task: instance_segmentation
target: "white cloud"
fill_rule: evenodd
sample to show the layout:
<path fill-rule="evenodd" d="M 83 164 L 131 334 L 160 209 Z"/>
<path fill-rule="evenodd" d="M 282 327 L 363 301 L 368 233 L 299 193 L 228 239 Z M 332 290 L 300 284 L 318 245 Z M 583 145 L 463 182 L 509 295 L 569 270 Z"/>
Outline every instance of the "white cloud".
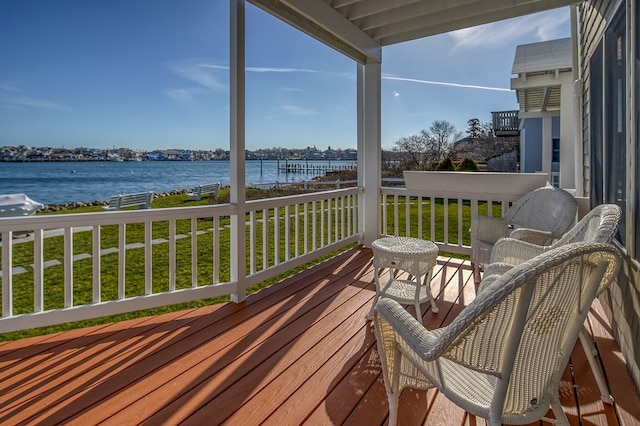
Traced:
<path fill-rule="evenodd" d="M 221 77 L 217 71 L 229 71 L 229 65 L 220 65 L 208 63 L 202 60 L 189 59 L 167 65 L 167 68 L 173 73 L 187 80 L 200 86 L 201 91 L 194 88 L 175 88 L 166 90 L 165 95 L 174 101 L 184 104 L 191 104 L 197 101 L 197 98 L 209 91 L 228 93 L 229 90 L 228 85 L 222 82 Z M 246 67 L 246 72 L 263 73 L 319 73 L 319 71 L 297 68 L 255 67 Z M 297 112 L 293 109 L 288 113 L 299 115 L 305 115 L 310 113 L 303 110 Z M 223 78 L 227 79 L 226 73 Z M 295 89 L 285 89 L 292 91 Z"/>
<path fill-rule="evenodd" d="M 13 110 L 30 109 L 43 109 L 61 111 L 70 111 L 70 108 L 62 104 L 44 99 L 26 96 L 16 95 L 22 92 L 18 86 L 12 83 L 0 81 L 0 108 Z"/>
<path fill-rule="evenodd" d="M 497 48 L 512 44 L 515 40 L 525 38 L 533 38 L 531 42 L 555 39 L 569 36 L 570 20 L 568 8 L 562 8 L 549 11 L 506 20 L 450 32 L 449 36 L 453 39 L 455 47 L 466 48 Z"/>
<path fill-rule="evenodd" d="M 199 85 L 207 89 L 224 93 L 228 92 L 228 88 L 226 84 L 220 81 L 220 79 L 210 69 L 211 67 L 200 64 L 193 60 L 188 60 L 168 65 L 168 69 L 175 74 Z"/>
<path fill-rule="evenodd" d="M 284 105 L 274 108 L 275 111 L 286 115 L 304 116 L 309 115 L 315 114 L 315 111 L 310 109 L 294 105 Z"/>
<path fill-rule="evenodd" d="M 70 111 L 70 108 L 58 103 L 42 99 L 24 96 L 0 96 L 0 105 L 5 109 L 22 109 L 26 108 L 43 109 L 61 111 Z"/>
<path fill-rule="evenodd" d="M 306 90 L 300 89 L 301 88 L 286 87 L 282 87 L 278 89 L 279 91 L 291 93 L 306 93 Z"/>
<path fill-rule="evenodd" d="M 206 92 L 206 90 L 198 88 L 178 88 L 176 89 L 169 89 L 165 91 L 165 95 L 170 99 L 176 102 L 186 105 L 190 105 L 196 102 L 198 97 Z"/>
<path fill-rule="evenodd" d="M 392 91 L 393 98 L 394 97 L 399 97 L 400 95 L 400 93 L 394 90 L 395 91 Z"/>
<path fill-rule="evenodd" d="M 0 81 L 0 91 L 13 92 L 15 93 L 20 92 L 19 88 L 14 84 L 13 83 Z"/>
<path fill-rule="evenodd" d="M 267 67 L 245 67 L 246 72 L 267 73 L 320 73 L 321 71 L 299 68 L 289 68 Z M 220 65 L 204 64 L 200 64 L 200 66 L 207 68 L 223 70 L 229 70 L 229 66 Z"/>
<path fill-rule="evenodd" d="M 448 82 L 434 81 L 417 79 L 398 77 L 390 76 L 386 75 L 381 78 L 385 80 L 390 80 L 408 82 L 423 84 L 440 85 L 445 86 L 474 89 L 496 91 L 500 91 L 511 92 L 511 89 L 505 88 L 476 85 Z M 399 96 L 399 92 L 394 92 L 394 96 Z"/>
<path fill-rule="evenodd" d="M 284 68 L 262 67 L 246 67 L 246 71 L 251 72 L 264 73 L 268 72 L 277 73 L 319 73 L 320 71 L 306 69 L 290 68 Z"/>

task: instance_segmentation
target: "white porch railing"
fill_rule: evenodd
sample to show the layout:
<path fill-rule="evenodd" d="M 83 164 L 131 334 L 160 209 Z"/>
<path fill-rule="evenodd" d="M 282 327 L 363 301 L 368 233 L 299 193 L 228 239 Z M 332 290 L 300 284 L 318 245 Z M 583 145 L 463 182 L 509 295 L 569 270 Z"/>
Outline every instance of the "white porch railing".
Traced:
<path fill-rule="evenodd" d="M 245 271 L 235 282 L 231 282 L 231 218 L 238 213 L 235 205 L 228 205 L 57 215 L 44 215 L 0 219 L 0 227 L 2 260 L 0 272 L 2 308 L 0 320 L 0 333 L 104 316 L 195 300 L 233 294 L 243 294 L 247 287 L 361 239 L 358 220 L 358 187 L 339 190 L 248 202 L 246 206 L 245 231 L 247 246 L 245 255 L 236 257 L 247 260 Z M 164 263 L 164 268 L 153 267 Z"/>
<path fill-rule="evenodd" d="M 461 187 L 458 192 L 450 191 L 408 190 L 404 188 L 393 188 L 383 187 L 382 195 L 381 235 L 409 236 L 431 240 L 443 251 L 465 255 L 471 255 L 470 238 L 471 218 L 478 214 L 494 216 L 499 216 L 507 210 L 513 201 L 517 200 L 521 195 L 507 194 L 503 195 L 482 193 L 463 192 Z"/>
<path fill-rule="evenodd" d="M 478 215 L 501 216 L 515 200 L 524 194 L 547 183 L 547 174 L 516 173 L 436 172 L 432 171 L 404 171 L 406 188 L 382 188 L 382 220 L 380 234 L 385 235 L 410 236 L 432 240 L 438 245 L 440 250 L 466 255 L 471 255 L 470 238 L 471 217 Z"/>

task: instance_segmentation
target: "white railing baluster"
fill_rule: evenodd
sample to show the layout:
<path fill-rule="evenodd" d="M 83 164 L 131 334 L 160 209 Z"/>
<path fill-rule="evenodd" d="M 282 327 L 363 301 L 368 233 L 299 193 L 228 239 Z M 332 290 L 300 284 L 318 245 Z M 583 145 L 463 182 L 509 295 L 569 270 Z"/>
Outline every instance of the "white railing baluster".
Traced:
<path fill-rule="evenodd" d="M 334 222 L 334 242 L 340 240 L 340 222 L 339 201 L 339 197 L 335 197 L 333 198 Z"/>
<path fill-rule="evenodd" d="M 213 284 L 217 284 L 220 283 L 220 219 L 218 215 L 213 218 L 213 230 L 212 234 L 213 254 L 212 260 L 213 274 Z"/>
<path fill-rule="evenodd" d="M 418 217 L 417 220 L 418 234 L 418 238 L 422 239 L 423 237 L 423 231 L 422 227 L 423 219 L 422 221 L 423 211 L 423 200 L 422 196 L 417 196 L 417 213 Z"/>
<path fill-rule="evenodd" d="M 430 240 L 436 242 L 435 224 L 436 210 L 437 206 L 436 204 L 436 200 L 434 196 L 430 196 Z"/>
<path fill-rule="evenodd" d="M 198 286 L 198 250 L 197 241 L 198 237 L 197 232 L 197 222 L 198 218 L 192 218 L 191 221 L 191 287 L 194 288 Z"/>
<path fill-rule="evenodd" d="M 11 231 L 2 232 L 2 239 L 3 243 L 2 250 L 2 317 L 11 317 L 13 314 L 13 288 L 12 271 L 13 247 L 12 240 L 13 236 Z"/>
<path fill-rule="evenodd" d="M 359 209 L 358 202 L 359 196 L 355 193 L 352 198 L 353 212 L 353 234 L 358 234 L 360 230 L 359 213 Z"/>
<path fill-rule="evenodd" d="M 44 260 L 43 243 L 44 233 L 42 229 L 35 229 L 33 233 L 34 241 L 34 312 L 42 312 L 44 308 Z"/>
<path fill-rule="evenodd" d="M 279 207 L 274 207 L 273 212 L 274 210 L 274 265 L 278 265 L 280 262 L 280 215 L 279 211 L 280 211 Z"/>
<path fill-rule="evenodd" d="M 304 205 L 303 212 L 303 254 L 309 253 L 309 245 L 308 247 L 309 241 L 309 203 L 305 201 Z"/>
<path fill-rule="evenodd" d="M 334 199 L 330 198 L 327 201 L 327 244 L 331 244 L 333 240 L 332 238 L 333 234 L 333 217 L 332 213 L 333 205 L 333 200 Z"/>
<path fill-rule="evenodd" d="M 393 219 L 394 223 L 394 235 L 399 235 L 399 223 L 400 225 L 399 216 L 399 197 L 396 193 L 396 195 L 394 195 L 394 215 Z"/>
<path fill-rule="evenodd" d="M 444 220 L 444 237 L 443 241 L 445 245 L 449 245 L 449 225 L 448 227 L 449 221 L 449 200 L 448 196 L 443 198 Z"/>
<path fill-rule="evenodd" d="M 463 204 L 463 200 L 462 198 L 458 198 L 458 202 L 457 207 L 458 207 L 458 211 L 457 215 L 458 215 L 457 221 L 458 227 L 458 232 L 457 245 L 458 247 L 462 247 L 463 239 L 463 208 L 462 210 Z"/>
<path fill-rule="evenodd" d="M 269 250 L 268 252 L 269 242 L 268 236 L 269 218 L 269 212 L 267 209 L 263 209 L 263 248 L 262 252 L 263 262 L 263 270 L 265 270 L 269 267 L 268 260 L 268 256 Z"/>
<path fill-rule="evenodd" d="M 153 267 L 152 244 L 152 224 L 150 221 L 146 221 L 144 225 L 145 225 L 145 237 L 144 235 L 145 243 L 145 286 L 145 294 L 149 295 L 153 293 Z"/>
<path fill-rule="evenodd" d="M 126 295 L 125 292 L 125 280 L 126 276 L 125 271 L 126 261 L 125 263 L 126 255 L 126 223 L 119 224 L 118 263 L 118 299 L 124 299 Z"/>
<path fill-rule="evenodd" d="M 347 196 L 346 199 L 347 208 L 346 206 L 347 214 L 346 219 L 347 223 L 346 236 L 351 235 L 352 229 L 352 213 L 351 204 L 352 200 L 351 196 Z"/>
<path fill-rule="evenodd" d="M 379 231 L 381 235 L 387 235 L 388 217 L 388 210 L 387 212 L 388 206 L 388 198 L 387 194 L 383 194 L 382 199 L 383 197 L 382 204 L 382 227 Z"/>
<path fill-rule="evenodd" d="M 320 247 L 323 247 L 325 244 L 325 216 L 324 205 L 325 201 L 324 200 L 320 200 L 320 222 L 321 226 L 320 233 Z"/>
<path fill-rule="evenodd" d="M 476 199 L 474 199 L 470 201 L 470 208 L 471 214 L 470 218 L 471 218 L 470 222 L 471 224 L 471 220 L 478 215 L 478 200 Z"/>
<path fill-rule="evenodd" d="M 312 203 L 312 242 L 311 251 L 315 251 L 317 247 L 317 204 L 315 200 Z"/>
<path fill-rule="evenodd" d="M 300 253 L 299 252 L 299 234 L 300 230 L 299 209 L 299 204 L 295 204 L 294 212 L 295 216 L 294 223 L 295 228 L 294 247 L 294 257 L 298 257 Z"/>
<path fill-rule="evenodd" d="M 285 230 L 285 243 L 284 241 L 285 254 L 284 258 L 287 262 L 290 258 L 290 246 L 291 248 L 290 241 L 290 206 L 286 205 L 284 209 L 285 220 L 284 224 Z"/>
<path fill-rule="evenodd" d="M 255 211 L 250 211 L 249 214 L 249 266 L 250 274 L 254 274 L 256 271 L 256 226 Z"/>
<path fill-rule="evenodd" d="M 92 228 L 92 299 L 93 303 L 99 303 L 101 300 L 101 225 L 94 225 Z"/>
<path fill-rule="evenodd" d="M 176 246 L 177 242 L 176 233 L 176 220 L 172 218 L 169 222 L 169 291 L 175 291 L 176 287 L 176 272 L 177 250 Z"/>
<path fill-rule="evenodd" d="M 407 236 L 411 236 L 410 234 L 411 222 L 410 205 L 411 197 L 407 194 L 404 199 L 405 199 L 405 235 Z"/>
<path fill-rule="evenodd" d="M 64 230 L 64 258 L 63 262 L 64 268 L 64 306 L 65 308 L 73 306 L 73 242 L 73 228 L 67 226 Z"/>

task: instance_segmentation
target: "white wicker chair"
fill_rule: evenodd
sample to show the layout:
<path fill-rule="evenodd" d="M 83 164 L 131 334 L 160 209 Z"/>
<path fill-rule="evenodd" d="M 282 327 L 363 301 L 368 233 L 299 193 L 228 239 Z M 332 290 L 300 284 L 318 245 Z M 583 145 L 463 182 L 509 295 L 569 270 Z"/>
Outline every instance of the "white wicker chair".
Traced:
<path fill-rule="evenodd" d="M 477 216 L 472 219 L 471 230 L 471 260 L 476 284 L 480 281 L 480 269 L 489 261 L 494 244 L 500 239 L 509 236 L 540 245 L 550 244 L 552 240 L 559 238 L 568 229 L 574 224 L 577 212 L 577 203 L 571 194 L 561 189 L 550 186 L 546 186 L 529 192 L 513 203 L 510 209 L 501 217 Z"/>
<path fill-rule="evenodd" d="M 509 238 L 499 240 L 494 246 L 490 263 L 486 266 L 483 279 L 478 289 L 478 293 L 507 270 L 544 252 L 573 242 L 591 242 L 608 243 L 612 241 L 618 229 L 621 216 L 621 208 L 614 204 L 603 204 L 595 207 L 589 212 L 572 228 L 563 236 L 548 246 L 540 246 L 523 241 Z M 602 400 L 607 403 L 612 403 L 613 399 L 595 358 L 596 352 L 586 329 L 584 327 L 579 336 L 600 391 Z M 600 289 L 597 294 L 604 290 Z"/>
<path fill-rule="evenodd" d="M 551 405 L 558 423 L 569 424 L 559 401 L 558 388 L 561 377 L 586 316 L 599 288 L 606 287 L 617 275 L 620 259 L 617 249 L 611 244 L 589 243 L 573 243 L 546 252 L 509 270 L 492 283 L 471 302 L 449 326 L 430 332 L 395 301 L 383 298 L 377 303 L 374 323 L 385 383 L 389 400 L 389 425 L 395 425 L 397 416 L 398 398 L 405 387 L 426 388 L 435 387 L 448 398 L 469 413 L 489 420 L 490 424 L 523 424 L 541 420 Z"/>

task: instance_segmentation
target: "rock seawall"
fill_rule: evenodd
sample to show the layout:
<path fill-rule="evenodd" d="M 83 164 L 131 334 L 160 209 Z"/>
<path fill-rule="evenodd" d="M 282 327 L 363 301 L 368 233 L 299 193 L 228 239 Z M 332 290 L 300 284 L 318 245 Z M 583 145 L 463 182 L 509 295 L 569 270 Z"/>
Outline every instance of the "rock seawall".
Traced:
<path fill-rule="evenodd" d="M 43 209 L 37 210 L 40 212 L 50 212 L 61 211 L 76 208 L 88 207 L 93 206 L 103 206 L 108 205 L 108 201 L 95 200 L 90 202 L 78 202 L 55 204 L 46 205 Z M 190 192 L 190 190 L 182 189 L 184 190 L 175 190 L 168 192 L 160 192 L 154 193 L 154 199 L 169 196 L 174 196 L 184 194 Z"/>

